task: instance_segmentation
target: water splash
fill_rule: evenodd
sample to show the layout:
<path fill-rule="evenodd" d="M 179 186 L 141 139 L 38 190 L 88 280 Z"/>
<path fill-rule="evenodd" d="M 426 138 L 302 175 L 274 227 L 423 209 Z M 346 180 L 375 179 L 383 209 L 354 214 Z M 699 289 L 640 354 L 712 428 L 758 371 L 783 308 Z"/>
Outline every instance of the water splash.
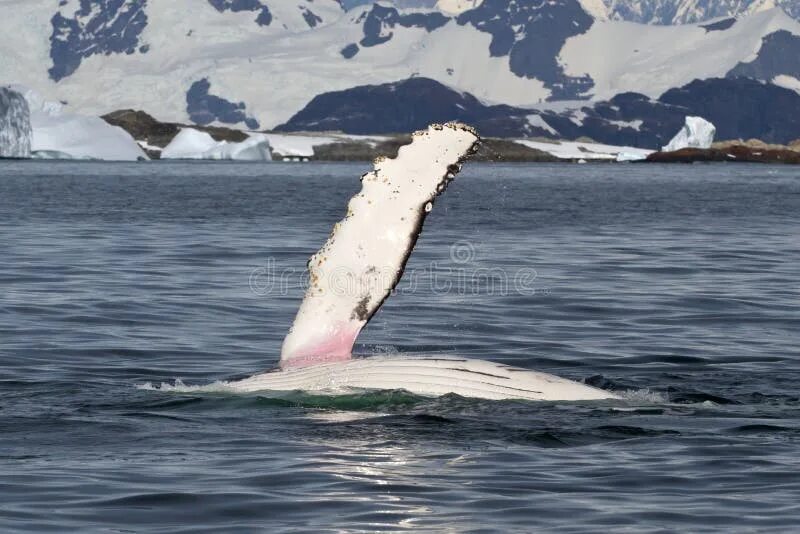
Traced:
<path fill-rule="evenodd" d="M 229 382 L 223 381 L 216 381 L 210 384 L 204 385 L 187 385 L 180 379 L 175 379 L 174 383 L 162 382 L 158 385 L 151 382 L 146 382 L 135 386 L 137 390 L 150 391 L 155 391 L 179 393 L 237 393 L 231 386 Z"/>
<path fill-rule="evenodd" d="M 625 400 L 636 403 L 655 404 L 665 404 L 669 403 L 668 397 L 663 393 L 652 390 L 648 388 L 643 388 L 641 389 L 632 389 L 613 392 L 625 399 Z"/>

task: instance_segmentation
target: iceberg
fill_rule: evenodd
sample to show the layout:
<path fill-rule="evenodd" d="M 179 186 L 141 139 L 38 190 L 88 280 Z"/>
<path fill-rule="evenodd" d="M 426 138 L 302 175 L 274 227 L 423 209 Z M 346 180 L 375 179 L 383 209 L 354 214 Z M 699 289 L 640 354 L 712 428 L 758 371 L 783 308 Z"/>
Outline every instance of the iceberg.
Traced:
<path fill-rule="evenodd" d="M 225 141 L 216 141 L 206 132 L 196 130 L 192 128 L 183 128 L 175 137 L 161 152 L 161 159 L 190 159 L 213 160 L 258 161 L 271 161 L 271 150 L 269 140 L 265 134 L 253 134 L 245 141 L 238 143 L 229 143 Z"/>
<path fill-rule="evenodd" d="M 647 155 L 641 152 L 634 153 L 628 152 L 619 152 L 616 157 L 616 162 L 631 162 L 642 161 L 647 159 Z"/>
<path fill-rule="evenodd" d="M 0 87 L 0 158 L 31 158 L 31 146 L 32 132 L 29 106 L 24 97 L 18 92 L 10 88 Z"/>
<path fill-rule="evenodd" d="M 99 117 L 87 116 L 64 112 L 62 103 L 47 101 L 34 91 L 21 86 L 12 86 L 14 90 L 22 95 L 30 108 L 30 120 L 32 129 L 31 152 L 32 157 L 46 159 L 87 159 L 121 161 L 134 161 L 149 159 L 130 134 L 121 128 L 109 124 Z"/>
<path fill-rule="evenodd" d="M 254 134 L 248 139 L 239 143 L 227 143 L 223 142 L 208 153 L 208 159 L 213 159 L 243 161 L 271 161 L 271 150 L 269 142 L 266 136 L 262 134 Z"/>
<path fill-rule="evenodd" d="M 716 127 L 708 121 L 700 117 L 691 116 L 687 116 L 683 127 L 668 144 L 661 149 L 665 152 L 675 151 L 685 148 L 694 148 L 707 149 L 711 147 L 716 133 Z"/>
<path fill-rule="evenodd" d="M 219 144 L 208 133 L 189 128 L 183 128 L 161 152 L 161 159 L 203 159 L 202 155 L 208 151 L 212 150 Z"/>
<path fill-rule="evenodd" d="M 115 161 L 128 161 L 147 160 L 147 156 L 131 136 L 121 128 L 110 125 L 98 117 L 83 116 L 71 114 L 48 115 L 34 113 L 33 129 L 34 133 L 33 144 L 34 156 L 38 153 L 54 154 L 58 152 L 60 158 L 108 160 Z"/>

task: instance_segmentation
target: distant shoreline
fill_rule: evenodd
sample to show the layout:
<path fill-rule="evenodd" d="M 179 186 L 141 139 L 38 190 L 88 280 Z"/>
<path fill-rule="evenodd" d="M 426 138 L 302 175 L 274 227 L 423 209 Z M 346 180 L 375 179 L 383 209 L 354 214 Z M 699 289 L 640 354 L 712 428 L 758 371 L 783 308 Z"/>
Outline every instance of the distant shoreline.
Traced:
<path fill-rule="evenodd" d="M 757 140 L 715 143 L 711 149 L 684 149 L 673 152 L 657 152 L 631 147 L 617 147 L 598 143 L 590 139 L 563 141 L 542 138 L 518 139 L 484 138 L 479 151 L 471 160 L 487 162 L 554 163 L 615 163 L 622 162 L 667 163 L 726 162 L 785 163 L 800 164 L 800 146 L 768 145 Z M 300 133 L 260 132 L 268 135 L 272 148 L 273 161 L 323 161 L 328 162 L 371 161 L 380 156 L 394 157 L 401 146 L 410 143 L 411 135 L 354 136 L 333 132 L 304 132 Z M 184 128 L 194 128 L 208 133 L 217 141 L 240 142 L 248 138 L 248 133 L 239 130 L 215 126 L 202 126 L 161 122 L 144 112 L 132 110 L 120 110 L 104 116 L 104 120 L 127 131 L 142 147 L 153 161 L 160 159 L 160 151 Z"/>

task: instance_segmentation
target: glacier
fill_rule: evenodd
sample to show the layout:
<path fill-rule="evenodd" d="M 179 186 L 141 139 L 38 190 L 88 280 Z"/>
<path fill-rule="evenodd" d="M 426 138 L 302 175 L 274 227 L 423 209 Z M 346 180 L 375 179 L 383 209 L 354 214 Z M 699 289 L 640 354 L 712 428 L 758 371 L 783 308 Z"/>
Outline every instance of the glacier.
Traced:
<path fill-rule="evenodd" d="M 18 92 L 10 88 L 0 87 L 0 158 L 29 158 L 31 154 L 31 146 L 32 132 L 29 107 L 24 97 Z"/>
<path fill-rule="evenodd" d="M 685 148 L 692 148 L 709 149 L 713 143 L 716 132 L 716 128 L 713 124 L 701 117 L 687 116 L 683 127 L 668 144 L 661 149 L 665 152 L 675 151 Z"/>
<path fill-rule="evenodd" d="M 161 159 L 185 159 L 252 161 L 271 161 L 271 150 L 269 140 L 265 134 L 251 134 L 249 138 L 239 143 L 229 143 L 225 141 L 218 142 L 213 139 L 210 134 L 190 128 L 183 128 L 161 152 Z"/>

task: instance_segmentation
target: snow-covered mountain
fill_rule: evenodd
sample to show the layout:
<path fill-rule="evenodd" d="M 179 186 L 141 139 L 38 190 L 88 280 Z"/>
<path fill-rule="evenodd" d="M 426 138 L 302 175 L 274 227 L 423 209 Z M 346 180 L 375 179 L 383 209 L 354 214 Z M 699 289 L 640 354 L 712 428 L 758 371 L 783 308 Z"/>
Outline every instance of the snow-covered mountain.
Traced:
<path fill-rule="evenodd" d="M 349 134 L 375 134 L 414 131 L 424 128 L 431 122 L 442 122 L 456 118 L 474 126 L 487 137 L 546 137 L 568 139 L 587 137 L 604 143 L 656 149 L 665 144 L 683 125 L 687 116 L 701 116 L 715 124 L 721 139 L 759 138 L 768 142 L 785 144 L 800 138 L 800 96 L 797 92 L 747 78 L 720 78 L 694 81 L 680 88 L 672 89 L 655 99 L 636 93 L 623 93 L 607 101 L 589 103 L 579 108 L 538 110 L 502 105 L 486 105 L 467 93 L 459 93 L 433 80 L 419 77 L 395 83 L 365 86 L 319 95 L 289 121 L 276 129 L 283 131 L 304 131 L 315 130 L 340 131 Z"/>
<path fill-rule="evenodd" d="M 718 18 L 726 18 L 742 16 L 779 7 L 796 19 L 800 19 L 800 3 L 796 0 L 605 0 L 609 17 L 615 20 L 620 20 L 650 24 L 666 25 L 687 24 L 702 22 Z"/>
<path fill-rule="evenodd" d="M 319 94 L 422 77 L 433 80 L 459 93 L 470 93 L 486 106 L 507 105 L 522 109 L 584 106 L 574 101 L 604 101 L 631 90 L 651 99 L 698 79 L 744 76 L 800 89 L 800 24 L 778 9 L 761 11 L 736 19 L 722 19 L 695 25 L 659 27 L 607 19 L 600 0 L 398 0 L 399 4 L 330 0 L 59 0 L 4 0 L 0 30 L 0 83 L 17 83 L 34 88 L 50 100 L 61 100 L 69 110 L 98 115 L 123 108 L 142 109 L 164 121 L 226 124 L 249 129 L 271 128 L 287 123 Z"/>

